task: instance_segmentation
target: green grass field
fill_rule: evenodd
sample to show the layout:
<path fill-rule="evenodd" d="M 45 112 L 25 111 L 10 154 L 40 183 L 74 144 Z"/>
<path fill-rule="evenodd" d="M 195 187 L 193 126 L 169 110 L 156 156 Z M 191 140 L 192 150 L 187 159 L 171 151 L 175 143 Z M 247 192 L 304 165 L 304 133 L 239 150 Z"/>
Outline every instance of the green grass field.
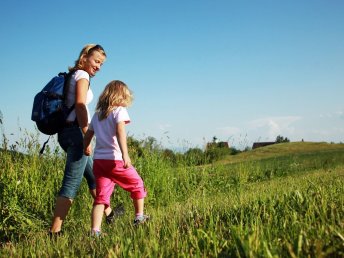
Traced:
<path fill-rule="evenodd" d="M 112 205 L 124 204 L 126 214 L 110 225 L 103 224 L 103 232 L 107 234 L 98 240 L 89 236 L 92 201 L 84 181 L 63 228 L 64 235 L 56 239 L 50 239 L 47 234 L 63 172 L 64 160 L 55 151 L 51 151 L 43 158 L 37 155 L 37 148 L 31 148 L 27 156 L 5 151 L 0 152 L 0 242 L 0 257 L 344 257 L 344 144 L 298 142 L 277 144 L 230 156 L 211 165 L 191 167 L 185 165 L 173 166 L 166 162 L 159 153 L 152 152 L 134 159 L 134 164 L 144 179 L 148 192 L 146 200 L 146 211 L 153 218 L 150 222 L 137 228 L 132 227 L 133 210 L 129 194 L 120 189 L 116 190 L 112 200 Z"/>

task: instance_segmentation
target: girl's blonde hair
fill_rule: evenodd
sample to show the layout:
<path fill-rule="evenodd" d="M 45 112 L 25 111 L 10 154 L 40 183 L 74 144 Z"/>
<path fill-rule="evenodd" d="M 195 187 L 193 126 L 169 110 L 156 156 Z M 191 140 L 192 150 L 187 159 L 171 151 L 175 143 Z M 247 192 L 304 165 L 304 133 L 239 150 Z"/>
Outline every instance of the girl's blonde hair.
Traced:
<path fill-rule="evenodd" d="M 108 117 L 112 110 L 120 106 L 127 107 L 131 105 L 133 98 L 133 94 L 125 83 L 118 80 L 114 80 L 107 84 L 105 88 L 99 97 L 99 99 L 96 108 L 96 112 L 98 112 L 98 117 L 100 121 Z"/>
<path fill-rule="evenodd" d="M 95 44 L 89 44 L 85 46 L 84 46 L 80 53 L 78 58 L 75 62 L 75 63 L 74 67 L 69 67 L 69 71 L 73 71 L 81 69 L 84 67 L 85 61 L 94 51 L 97 51 L 101 53 L 105 58 L 106 56 L 106 54 L 104 50 L 101 45 Z"/>

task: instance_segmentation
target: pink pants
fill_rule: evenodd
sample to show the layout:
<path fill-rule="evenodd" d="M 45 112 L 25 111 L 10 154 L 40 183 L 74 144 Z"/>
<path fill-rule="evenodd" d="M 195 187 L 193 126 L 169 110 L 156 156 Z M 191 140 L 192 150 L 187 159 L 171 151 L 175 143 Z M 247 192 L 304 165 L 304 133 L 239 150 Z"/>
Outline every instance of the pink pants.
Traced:
<path fill-rule="evenodd" d="M 131 199 L 140 199 L 145 198 L 147 194 L 143 181 L 133 166 L 126 168 L 123 167 L 124 163 L 120 160 L 107 160 L 95 159 L 93 165 L 93 170 L 96 180 L 96 198 L 93 204 L 104 204 L 106 209 L 110 204 L 110 198 L 116 184 L 117 184 L 125 190 L 131 193 Z"/>

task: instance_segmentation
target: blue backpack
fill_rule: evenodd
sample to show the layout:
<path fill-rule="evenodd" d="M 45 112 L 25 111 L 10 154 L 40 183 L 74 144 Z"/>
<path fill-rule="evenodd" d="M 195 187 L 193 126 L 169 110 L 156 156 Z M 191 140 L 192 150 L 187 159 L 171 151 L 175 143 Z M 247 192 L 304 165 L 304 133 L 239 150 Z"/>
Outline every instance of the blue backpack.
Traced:
<path fill-rule="evenodd" d="M 47 135 L 52 135 L 57 133 L 61 131 L 65 125 L 66 118 L 74 108 L 73 104 L 69 109 L 66 105 L 65 100 L 66 93 L 67 93 L 72 72 L 67 73 L 59 73 L 58 76 L 53 77 L 49 83 L 35 96 L 33 104 L 31 120 L 35 121 L 39 131 Z"/>

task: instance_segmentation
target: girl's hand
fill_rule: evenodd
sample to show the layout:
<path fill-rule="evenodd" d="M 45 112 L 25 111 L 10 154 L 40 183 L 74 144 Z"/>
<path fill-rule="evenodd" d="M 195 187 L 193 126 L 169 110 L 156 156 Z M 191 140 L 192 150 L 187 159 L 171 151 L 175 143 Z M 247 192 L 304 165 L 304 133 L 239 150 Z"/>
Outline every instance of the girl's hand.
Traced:
<path fill-rule="evenodd" d="M 125 168 L 127 168 L 131 166 L 132 164 L 131 165 L 131 160 L 129 156 L 130 155 L 123 155 L 124 167 Z"/>
<path fill-rule="evenodd" d="M 131 161 L 128 152 L 127 141 L 125 129 L 125 122 L 123 121 L 117 123 L 116 128 L 119 146 L 122 153 L 122 156 L 124 164 L 124 168 L 127 168 L 131 166 Z"/>

